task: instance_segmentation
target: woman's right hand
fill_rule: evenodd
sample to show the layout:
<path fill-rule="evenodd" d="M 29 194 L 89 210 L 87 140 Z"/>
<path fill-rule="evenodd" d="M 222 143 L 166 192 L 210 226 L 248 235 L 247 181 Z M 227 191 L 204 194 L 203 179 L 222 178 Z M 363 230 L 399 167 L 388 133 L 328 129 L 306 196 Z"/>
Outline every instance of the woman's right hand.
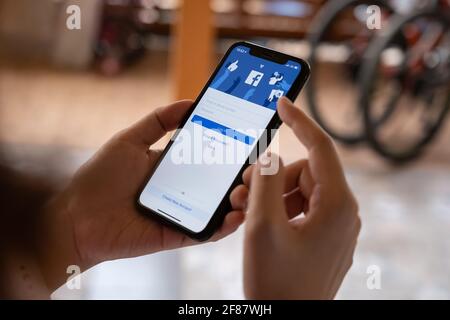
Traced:
<path fill-rule="evenodd" d="M 357 203 L 347 183 L 336 152 L 330 138 L 309 118 L 286 98 L 279 100 L 278 111 L 281 118 L 292 130 L 309 151 L 309 157 L 284 167 L 279 158 L 274 154 L 267 156 L 244 173 L 244 183 L 250 190 L 245 230 L 244 259 L 244 288 L 246 297 L 250 299 L 330 299 L 334 297 L 352 263 L 354 251 L 361 226 Z M 271 161 L 280 161 L 278 173 L 272 175 L 262 175 L 260 170 L 269 165 Z"/>

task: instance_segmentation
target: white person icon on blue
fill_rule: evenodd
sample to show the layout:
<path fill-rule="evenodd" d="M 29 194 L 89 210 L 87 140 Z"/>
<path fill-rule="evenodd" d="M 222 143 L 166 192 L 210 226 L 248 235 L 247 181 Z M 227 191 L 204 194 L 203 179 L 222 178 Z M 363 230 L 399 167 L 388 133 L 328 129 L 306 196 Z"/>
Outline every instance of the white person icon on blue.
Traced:
<path fill-rule="evenodd" d="M 269 85 L 277 85 L 284 79 L 284 75 L 278 72 L 274 72 L 269 81 Z"/>

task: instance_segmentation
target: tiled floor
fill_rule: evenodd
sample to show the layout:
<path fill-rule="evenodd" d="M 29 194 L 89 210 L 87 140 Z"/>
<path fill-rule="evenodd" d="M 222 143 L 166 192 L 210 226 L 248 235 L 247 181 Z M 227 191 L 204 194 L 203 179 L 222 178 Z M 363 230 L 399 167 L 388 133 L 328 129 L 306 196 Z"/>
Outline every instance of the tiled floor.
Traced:
<path fill-rule="evenodd" d="M 339 294 L 338 298 L 450 298 L 450 144 L 450 119 L 445 129 L 420 161 L 402 168 L 389 166 L 365 148 L 351 149 L 339 147 L 347 175 L 360 203 L 363 228 L 354 264 Z M 153 54 L 123 75 L 112 79 L 88 72 L 71 72 L 32 65 L 27 67 L 2 61 L 0 71 L 0 142 L 11 147 L 10 155 L 17 164 L 30 162 L 35 157 L 44 163 L 48 152 L 56 147 L 72 151 L 64 156 L 69 172 L 115 132 L 138 119 L 155 107 L 169 102 L 171 94 L 170 80 L 167 76 L 167 62 L 163 55 Z M 181 298 L 242 298 L 241 281 L 241 249 L 242 231 L 223 241 L 175 252 L 136 259 L 132 262 L 116 262 L 103 265 L 89 273 L 84 297 Z M 306 155 L 304 150 L 287 129 L 283 128 L 280 133 L 281 153 L 287 162 Z M 381 271 L 381 290 L 368 290 L 366 283 L 368 276 L 367 267 L 377 265 Z M 172 271 L 171 275 L 162 273 L 168 268 Z M 182 282 L 174 281 L 174 273 Z M 333 102 L 340 100 L 330 97 Z M 300 104 L 305 105 L 302 98 Z"/>

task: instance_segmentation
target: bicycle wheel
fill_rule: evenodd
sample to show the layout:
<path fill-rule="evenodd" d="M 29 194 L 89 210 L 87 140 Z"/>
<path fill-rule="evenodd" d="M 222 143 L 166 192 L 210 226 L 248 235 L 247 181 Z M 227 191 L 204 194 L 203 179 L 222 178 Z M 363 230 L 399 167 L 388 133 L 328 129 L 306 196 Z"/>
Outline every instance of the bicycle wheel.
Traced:
<path fill-rule="evenodd" d="M 426 11 L 399 18 L 393 22 L 389 31 L 374 40 L 367 52 L 361 75 L 360 105 L 363 111 L 367 140 L 377 153 L 394 162 L 400 163 L 412 160 L 420 155 L 426 145 L 431 142 L 441 127 L 450 107 L 450 44 L 449 17 L 442 13 L 434 11 Z M 389 119 L 381 123 L 377 122 L 378 114 L 387 112 L 391 113 Z M 406 47 L 399 47 L 398 42 L 408 43 Z"/>
<path fill-rule="evenodd" d="M 365 135 L 361 112 L 358 107 L 358 93 L 357 76 L 359 72 L 361 61 L 366 49 L 377 30 L 370 30 L 367 26 L 367 6 L 376 4 L 381 10 L 383 20 L 392 14 L 393 10 L 387 1 L 379 0 L 338 0 L 330 2 L 322 8 L 314 22 L 308 37 L 311 49 L 309 59 L 313 73 L 306 89 L 308 103 L 313 117 L 333 138 L 345 144 L 352 145 L 365 140 Z M 332 97 L 339 97 L 339 107 L 335 106 L 337 101 Z M 342 30 L 338 35 L 335 30 Z"/>

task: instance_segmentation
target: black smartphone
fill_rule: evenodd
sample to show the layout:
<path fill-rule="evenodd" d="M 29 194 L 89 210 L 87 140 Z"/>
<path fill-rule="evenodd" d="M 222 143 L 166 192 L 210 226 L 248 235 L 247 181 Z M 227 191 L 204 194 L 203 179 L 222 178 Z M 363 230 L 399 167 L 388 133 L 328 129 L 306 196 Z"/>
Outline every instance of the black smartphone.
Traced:
<path fill-rule="evenodd" d="M 277 101 L 283 95 L 294 101 L 310 75 L 309 66 L 304 60 L 247 42 L 238 42 L 229 49 L 165 149 L 138 198 L 138 205 L 146 213 L 151 214 L 185 233 L 192 238 L 202 241 L 212 236 L 222 223 L 225 216 L 231 209 L 229 196 L 233 189 L 240 183 L 243 172 L 253 159 L 267 147 L 272 137 L 271 133 L 282 124 L 276 111 Z"/>

